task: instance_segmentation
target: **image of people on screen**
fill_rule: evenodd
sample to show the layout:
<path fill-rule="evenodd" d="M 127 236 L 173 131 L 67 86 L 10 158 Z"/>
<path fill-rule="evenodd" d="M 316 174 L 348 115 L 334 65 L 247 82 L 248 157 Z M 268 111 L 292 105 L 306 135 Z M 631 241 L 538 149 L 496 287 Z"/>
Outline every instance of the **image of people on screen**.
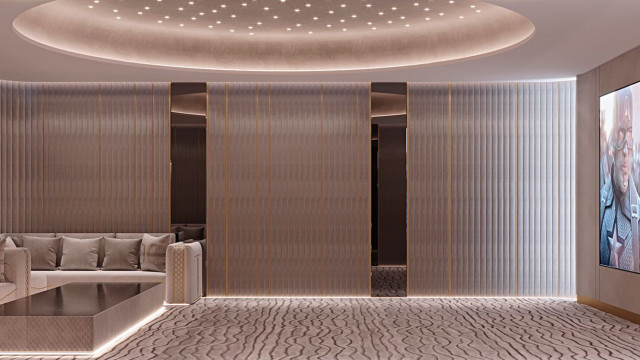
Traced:
<path fill-rule="evenodd" d="M 636 151 L 638 147 L 634 139 L 638 139 L 635 133 L 640 129 L 640 125 L 634 116 L 634 98 L 640 98 L 640 94 L 634 97 L 634 92 L 640 92 L 640 86 L 636 85 L 636 90 L 632 86 L 617 91 L 601 98 L 600 119 L 600 191 L 599 195 L 600 215 L 600 235 L 599 239 L 600 265 L 640 273 L 640 200 L 637 187 L 640 173 L 640 154 Z"/>

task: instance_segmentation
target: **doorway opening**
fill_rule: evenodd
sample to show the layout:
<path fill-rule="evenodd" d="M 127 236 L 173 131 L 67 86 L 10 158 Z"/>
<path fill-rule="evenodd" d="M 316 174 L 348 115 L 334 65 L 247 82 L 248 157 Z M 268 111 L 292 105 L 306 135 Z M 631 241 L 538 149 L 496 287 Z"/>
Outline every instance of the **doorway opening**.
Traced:
<path fill-rule="evenodd" d="M 372 148 L 371 165 L 372 172 L 371 181 L 372 217 L 371 242 L 372 252 L 371 257 L 372 261 L 371 284 L 373 297 L 406 297 L 407 240 L 406 235 L 407 223 L 406 208 L 407 191 L 406 152 L 407 105 L 407 83 L 371 83 L 371 100 Z"/>

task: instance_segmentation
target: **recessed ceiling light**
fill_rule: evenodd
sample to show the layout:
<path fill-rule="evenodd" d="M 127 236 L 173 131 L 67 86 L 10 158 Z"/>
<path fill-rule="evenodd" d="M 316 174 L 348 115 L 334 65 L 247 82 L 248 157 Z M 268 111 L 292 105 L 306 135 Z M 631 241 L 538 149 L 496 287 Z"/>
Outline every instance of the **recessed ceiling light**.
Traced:
<path fill-rule="evenodd" d="M 476 13 L 480 13 L 482 11 L 478 9 L 477 11 L 476 9 Z"/>
<path fill-rule="evenodd" d="M 410 27 L 410 24 L 405 24 L 405 27 Z"/>
<path fill-rule="evenodd" d="M 371 4 L 367 4 L 366 7 L 370 8 L 373 6 Z"/>
<path fill-rule="evenodd" d="M 247 3 L 242 3 L 242 6 L 245 7 L 247 6 Z"/>
<path fill-rule="evenodd" d="M 335 12 L 332 10 L 331 10 L 327 13 L 332 14 Z"/>
<path fill-rule="evenodd" d="M 345 32 L 348 30 L 345 28 L 343 28 L 342 31 Z"/>
<path fill-rule="evenodd" d="M 147 6 L 146 5 L 145 10 L 149 10 L 151 8 Z"/>
<path fill-rule="evenodd" d="M 446 14 L 443 13 L 439 13 L 439 16 L 443 16 Z"/>
<path fill-rule="evenodd" d="M 88 8 L 93 9 L 93 5 L 89 5 Z"/>
<path fill-rule="evenodd" d="M 475 5 L 471 5 L 470 8 L 475 8 L 476 6 Z"/>
<path fill-rule="evenodd" d="M 464 19 L 464 16 L 459 16 L 459 19 Z"/>
<path fill-rule="evenodd" d="M 269 10 L 269 7 L 264 7 L 264 10 L 267 11 Z"/>
<path fill-rule="evenodd" d="M 329 28 L 330 28 L 333 26 L 330 24 L 325 25 Z"/>
<path fill-rule="evenodd" d="M 116 13 L 119 11 L 116 9 L 114 9 L 113 12 Z"/>
<path fill-rule="evenodd" d="M 416 2 L 415 4 L 414 2 L 414 6 L 419 6 L 420 4 Z"/>
<path fill-rule="evenodd" d="M 253 26 L 248 26 L 248 29 L 253 29 Z"/>
<path fill-rule="evenodd" d="M 293 11 L 297 12 L 300 12 L 300 9 L 297 8 Z"/>
<path fill-rule="evenodd" d="M 309 31 L 308 34 L 313 34 L 313 32 L 311 31 Z"/>
<path fill-rule="evenodd" d="M 403 20 L 405 19 L 405 16 L 401 16 L 400 19 Z"/>
<path fill-rule="evenodd" d="M 199 15 L 202 16 L 204 15 L 204 12 L 200 12 Z"/>
<path fill-rule="evenodd" d="M 191 20 L 195 20 L 198 18 L 195 17 L 191 17 Z"/>
<path fill-rule="evenodd" d="M 313 20 L 318 20 L 318 17 L 313 17 Z"/>
<path fill-rule="evenodd" d="M 425 8 L 424 11 L 430 11 L 430 8 Z"/>
<path fill-rule="evenodd" d="M 297 27 L 301 27 L 301 24 L 297 23 L 299 24 L 296 24 Z"/>
<path fill-rule="evenodd" d="M 233 33 L 235 30 L 233 29 L 228 30 Z"/>
<path fill-rule="evenodd" d="M 355 18 L 357 18 L 357 16 L 358 15 L 354 14 L 350 17 Z"/>
<path fill-rule="evenodd" d="M 262 22 L 257 22 L 257 25 L 262 25 Z"/>
<path fill-rule="evenodd" d="M 384 12 L 379 12 L 378 15 L 384 15 Z"/>
<path fill-rule="evenodd" d="M 184 27 L 184 24 L 179 24 L 180 27 Z"/>
<path fill-rule="evenodd" d="M 275 19 L 278 19 L 278 16 L 276 15 L 272 17 Z"/>
<path fill-rule="evenodd" d="M 236 18 L 236 16 L 237 15 L 233 14 L 232 13 L 231 18 Z"/>
<path fill-rule="evenodd" d="M 304 6 L 309 7 L 311 7 L 311 5 L 312 4 L 308 3 Z"/>
<path fill-rule="evenodd" d="M 216 20 L 216 24 L 221 24 L 221 21 L 218 20 L 217 22 Z"/>
<path fill-rule="evenodd" d="M 377 28 L 375 27 L 373 27 L 372 30 L 377 30 Z"/>
<path fill-rule="evenodd" d="M 163 17 L 166 19 L 169 19 L 171 17 L 167 15 L 168 16 Z"/>
<path fill-rule="evenodd" d="M 285 30 L 290 31 L 291 31 L 291 28 L 288 28 Z"/>
<path fill-rule="evenodd" d="M 117 16 L 116 19 L 119 20 L 122 18 L 119 16 Z"/>
<path fill-rule="evenodd" d="M 251 36 L 252 36 L 255 34 L 252 32 L 248 34 Z"/>
<path fill-rule="evenodd" d="M 340 19 L 340 22 L 343 23 L 346 21 L 344 19 Z"/>
<path fill-rule="evenodd" d="M 137 15 L 143 15 L 143 12 L 141 11 L 137 13 L 139 14 Z"/>
<path fill-rule="evenodd" d="M 226 5 L 225 4 L 221 4 L 221 8 L 226 8 Z M 189 3 L 192 4 L 192 2 Z"/>
<path fill-rule="evenodd" d="M 390 8 L 394 11 L 398 9 L 395 7 Z"/>
<path fill-rule="evenodd" d="M 427 21 L 428 21 L 431 19 L 428 17 L 424 19 Z"/>
<path fill-rule="evenodd" d="M 392 21 L 390 20 L 389 19 L 388 24 L 392 24 Z"/>
<path fill-rule="evenodd" d="M 341 7 L 344 8 L 346 7 L 346 4 L 341 4 Z"/>
<path fill-rule="evenodd" d="M 183 11 L 185 9 L 181 7 L 177 9 L 180 11 Z"/>

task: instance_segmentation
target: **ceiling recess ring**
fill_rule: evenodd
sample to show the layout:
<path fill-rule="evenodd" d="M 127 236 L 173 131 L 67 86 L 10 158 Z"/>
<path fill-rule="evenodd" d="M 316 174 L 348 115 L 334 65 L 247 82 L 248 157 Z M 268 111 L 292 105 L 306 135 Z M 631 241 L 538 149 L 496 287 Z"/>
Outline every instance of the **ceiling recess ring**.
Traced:
<path fill-rule="evenodd" d="M 33 8 L 18 16 L 13 23 L 15 31 L 25 38 L 41 46 L 83 57 L 112 61 L 166 67 L 208 70 L 285 72 L 292 71 L 349 71 L 417 66 L 457 61 L 485 56 L 513 48 L 529 40 L 535 32 L 534 24 L 520 14 L 498 6 L 475 0 L 424 0 L 395 2 L 384 0 L 305 1 L 301 0 L 206 0 L 128 0 L 56 0 Z"/>

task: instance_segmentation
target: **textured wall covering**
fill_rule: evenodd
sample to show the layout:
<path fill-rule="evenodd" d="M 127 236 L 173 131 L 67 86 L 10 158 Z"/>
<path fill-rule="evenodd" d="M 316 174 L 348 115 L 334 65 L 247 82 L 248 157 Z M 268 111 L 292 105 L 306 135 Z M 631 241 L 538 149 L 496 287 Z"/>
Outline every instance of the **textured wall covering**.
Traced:
<path fill-rule="evenodd" d="M 574 296 L 575 289 L 575 82 L 555 83 L 437 84 L 410 84 L 409 125 L 408 205 L 409 209 L 408 296 L 444 296 L 451 295 L 474 296 Z"/>
<path fill-rule="evenodd" d="M 0 231 L 13 232 L 32 232 L 55 231 L 59 232 L 142 231 L 166 231 L 169 223 L 169 149 L 168 84 L 28 83 L 4 82 L 0 83 L 0 156 L 2 160 L 0 218 Z"/>
<path fill-rule="evenodd" d="M 208 216 L 209 296 L 364 296 L 369 294 L 370 204 L 369 178 L 370 158 L 369 87 L 365 84 L 216 84 L 209 85 L 208 154 Z"/>

